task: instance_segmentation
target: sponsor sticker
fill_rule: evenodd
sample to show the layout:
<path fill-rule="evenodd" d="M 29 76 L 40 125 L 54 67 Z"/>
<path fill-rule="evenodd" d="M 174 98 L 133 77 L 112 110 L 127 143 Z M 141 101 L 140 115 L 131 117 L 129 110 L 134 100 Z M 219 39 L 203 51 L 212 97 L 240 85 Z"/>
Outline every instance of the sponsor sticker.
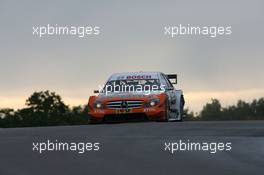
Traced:
<path fill-rule="evenodd" d="M 130 74 L 128 77 L 127 75 L 127 79 L 151 79 L 151 75 L 133 75 L 131 76 Z"/>

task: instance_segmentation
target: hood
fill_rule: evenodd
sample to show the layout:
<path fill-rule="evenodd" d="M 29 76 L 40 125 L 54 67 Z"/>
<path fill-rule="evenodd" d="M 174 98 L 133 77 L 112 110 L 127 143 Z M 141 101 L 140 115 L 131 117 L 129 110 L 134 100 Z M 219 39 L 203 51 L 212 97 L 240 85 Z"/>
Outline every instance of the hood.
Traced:
<path fill-rule="evenodd" d="M 158 91 L 154 92 L 135 92 L 131 93 L 127 92 L 111 93 L 100 93 L 98 96 L 98 100 L 110 99 L 115 98 L 121 98 L 119 99 L 128 98 L 152 98 L 164 92 L 161 91 Z"/>

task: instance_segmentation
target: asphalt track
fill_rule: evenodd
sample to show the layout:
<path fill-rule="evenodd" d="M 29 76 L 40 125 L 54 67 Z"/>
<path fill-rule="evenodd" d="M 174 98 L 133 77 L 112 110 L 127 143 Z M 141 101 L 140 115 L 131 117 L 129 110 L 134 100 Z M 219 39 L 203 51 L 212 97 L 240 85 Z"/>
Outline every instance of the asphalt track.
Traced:
<path fill-rule="evenodd" d="M 159 174 L 163 175 L 170 174 L 190 174 L 201 175 L 212 174 L 216 175 L 237 174 L 264 174 L 264 121 L 226 121 L 224 122 L 184 122 L 162 123 L 154 122 L 132 123 L 110 124 L 79 126 L 71 126 L 49 127 L 24 128 L 0 129 L 0 175 L 50 175 L 54 174 L 58 175 L 99 174 Z M 100 142 L 100 151 L 91 151 L 80 154 L 76 152 L 62 151 L 58 151 L 44 152 L 40 154 L 36 151 L 32 151 L 33 147 L 31 143 L 39 141 L 46 141 L 47 139 L 68 142 Z M 180 140 L 189 140 L 193 142 L 232 142 L 232 147 L 231 151 L 220 151 L 213 154 L 206 151 L 179 151 L 172 154 L 165 150 L 164 142 L 177 142 Z"/>

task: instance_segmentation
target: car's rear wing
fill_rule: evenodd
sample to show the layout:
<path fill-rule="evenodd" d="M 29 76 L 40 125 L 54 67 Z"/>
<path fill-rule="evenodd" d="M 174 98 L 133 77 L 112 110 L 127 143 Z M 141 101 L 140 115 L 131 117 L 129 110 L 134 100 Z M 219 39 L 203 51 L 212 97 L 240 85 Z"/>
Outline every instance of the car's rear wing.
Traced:
<path fill-rule="evenodd" d="M 166 74 L 167 77 L 172 84 L 177 84 L 177 74 Z"/>

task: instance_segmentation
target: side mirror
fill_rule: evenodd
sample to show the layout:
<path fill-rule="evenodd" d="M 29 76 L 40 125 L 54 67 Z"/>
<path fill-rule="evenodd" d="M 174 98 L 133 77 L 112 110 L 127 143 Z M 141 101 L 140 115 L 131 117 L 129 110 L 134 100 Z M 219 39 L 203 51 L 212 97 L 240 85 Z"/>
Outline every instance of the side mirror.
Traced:
<path fill-rule="evenodd" d="M 97 93 L 99 93 L 99 90 L 94 90 L 95 95 Z"/>

